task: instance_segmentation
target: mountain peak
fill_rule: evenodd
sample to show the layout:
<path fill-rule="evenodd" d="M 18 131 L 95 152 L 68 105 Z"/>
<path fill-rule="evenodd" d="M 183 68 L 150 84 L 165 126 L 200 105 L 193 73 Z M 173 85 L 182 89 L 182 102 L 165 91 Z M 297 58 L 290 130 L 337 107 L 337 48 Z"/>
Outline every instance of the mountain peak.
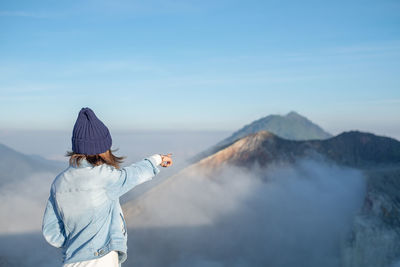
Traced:
<path fill-rule="evenodd" d="M 291 111 L 285 115 L 270 115 L 263 117 L 248 124 L 232 134 L 232 136 L 222 141 L 221 143 L 228 143 L 243 137 L 249 134 L 255 133 L 259 131 L 264 130 L 268 131 L 280 137 L 291 140 L 299 140 L 322 139 L 326 139 L 332 137 L 332 135 L 323 130 L 323 129 L 305 117 L 301 115 L 295 111 Z"/>
<path fill-rule="evenodd" d="M 285 117 L 294 118 L 305 118 L 305 117 L 294 111 L 291 111 L 285 115 Z"/>
<path fill-rule="evenodd" d="M 271 135 L 290 140 L 309 140 L 326 139 L 332 137 L 332 135 L 323 130 L 323 129 L 305 117 L 294 111 L 290 111 L 287 115 L 278 115 L 274 114 L 263 117 L 252 122 L 244 126 L 235 132 L 230 136 L 219 142 L 205 151 L 193 157 L 192 161 L 195 162 L 212 154 L 219 150 L 232 144 L 236 141 L 246 136 L 257 133 L 261 131 L 266 131 L 257 138 L 264 138 Z"/>

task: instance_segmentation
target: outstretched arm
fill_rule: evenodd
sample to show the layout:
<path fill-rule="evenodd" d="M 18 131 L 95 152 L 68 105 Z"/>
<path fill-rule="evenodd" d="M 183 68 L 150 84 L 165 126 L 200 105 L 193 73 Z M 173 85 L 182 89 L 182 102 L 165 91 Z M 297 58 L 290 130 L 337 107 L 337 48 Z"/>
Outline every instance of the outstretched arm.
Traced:
<path fill-rule="evenodd" d="M 109 181 L 106 187 L 108 196 L 112 199 L 118 198 L 132 189 L 136 186 L 140 184 L 150 180 L 156 175 L 160 172 L 157 165 L 161 165 L 163 167 L 167 167 L 172 165 L 172 160 L 170 157 L 171 154 L 165 155 L 158 154 L 154 154 L 154 155 L 147 157 L 140 161 L 132 164 L 119 170 L 115 169 L 112 172 L 109 177 Z"/>
<path fill-rule="evenodd" d="M 157 166 L 162 163 L 162 157 L 158 154 L 156 154 L 134 163 L 130 165 L 119 170 L 115 169 L 112 173 L 109 178 L 110 180 L 107 186 L 107 192 L 108 196 L 112 199 L 118 198 L 132 189 L 136 186 L 147 181 L 151 180 L 154 176 L 160 172 Z"/>

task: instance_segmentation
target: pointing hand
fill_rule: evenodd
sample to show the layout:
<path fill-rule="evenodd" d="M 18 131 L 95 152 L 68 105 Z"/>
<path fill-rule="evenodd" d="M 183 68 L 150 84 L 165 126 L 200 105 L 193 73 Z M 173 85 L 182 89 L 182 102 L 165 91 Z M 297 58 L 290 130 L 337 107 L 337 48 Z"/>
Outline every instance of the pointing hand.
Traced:
<path fill-rule="evenodd" d="M 166 155 L 161 155 L 162 159 L 162 161 L 160 165 L 163 167 L 168 167 L 172 165 L 172 159 L 171 157 L 172 153 L 170 153 Z"/>

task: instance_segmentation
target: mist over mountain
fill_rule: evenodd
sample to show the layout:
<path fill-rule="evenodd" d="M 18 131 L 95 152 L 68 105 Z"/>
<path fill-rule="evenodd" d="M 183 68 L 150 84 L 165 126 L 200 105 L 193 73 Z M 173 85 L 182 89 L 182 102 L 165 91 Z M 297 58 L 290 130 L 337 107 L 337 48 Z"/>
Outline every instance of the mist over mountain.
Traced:
<path fill-rule="evenodd" d="M 13 182 L 24 179 L 36 173 L 45 172 L 57 172 L 61 170 L 66 167 L 65 163 L 56 161 L 48 160 L 44 158 L 37 155 L 27 155 L 19 152 L 5 145 L 0 143 L 0 187 Z"/>
<path fill-rule="evenodd" d="M 326 139 L 333 136 L 331 134 L 325 131 L 319 126 L 303 116 L 294 111 L 292 111 L 283 116 L 281 115 L 269 115 L 254 121 L 251 123 L 246 125 L 232 134 L 232 135 L 224 139 L 213 146 L 194 156 L 191 161 L 193 163 L 212 154 L 225 147 L 237 140 L 250 134 L 256 133 L 263 130 L 268 131 L 282 138 L 290 140 L 303 140 L 322 139 Z"/>
<path fill-rule="evenodd" d="M 352 218 L 362 204 L 365 190 L 363 175 L 358 171 L 312 160 L 302 160 L 293 165 L 284 167 L 271 165 L 268 169 L 254 168 L 250 170 L 233 166 L 226 166 L 211 178 L 202 174 L 194 169 L 188 169 L 170 178 L 171 180 L 154 189 L 137 202 L 128 203 L 123 206 L 129 228 L 130 255 L 126 266 L 239 266 L 271 266 L 284 267 L 297 266 L 320 267 L 339 267 L 343 238 L 350 229 Z"/>
<path fill-rule="evenodd" d="M 0 218 L 0 234 L 6 234 L 30 231 L 40 229 L 43 212 L 43 205 L 45 205 L 50 189 L 50 185 L 52 181 L 58 173 L 67 167 L 65 163 L 45 159 L 37 155 L 27 155 L 16 151 L 7 146 L 0 144 L 0 212 L 2 215 Z"/>

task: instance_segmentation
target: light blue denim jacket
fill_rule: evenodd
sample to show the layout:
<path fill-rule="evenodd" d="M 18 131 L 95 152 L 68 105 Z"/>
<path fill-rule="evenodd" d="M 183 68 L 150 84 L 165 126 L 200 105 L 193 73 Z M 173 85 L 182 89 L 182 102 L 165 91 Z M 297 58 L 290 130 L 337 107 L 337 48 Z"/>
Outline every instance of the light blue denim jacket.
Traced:
<path fill-rule="evenodd" d="M 48 243 L 55 247 L 63 249 L 64 263 L 70 263 L 94 259 L 103 256 L 113 250 L 118 251 L 120 264 L 127 259 L 127 231 L 123 213 L 118 198 L 136 186 L 151 179 L 159 172 L 154 158 L 148 157 L 127 167 L 118 169 L 106 164 L 95 167 L 83 159 L 79 167 L 70 166 L 58 175 L 53 181 L 43 218 L 42 231 L 44 237 Z"/>

